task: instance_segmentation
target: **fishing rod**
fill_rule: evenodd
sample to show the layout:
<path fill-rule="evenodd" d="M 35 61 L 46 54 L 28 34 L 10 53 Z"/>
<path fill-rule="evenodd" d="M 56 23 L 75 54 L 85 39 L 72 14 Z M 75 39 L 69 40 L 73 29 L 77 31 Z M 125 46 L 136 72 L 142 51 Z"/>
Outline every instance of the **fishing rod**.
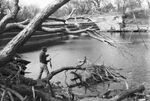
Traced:
<path fill-rule="evenodd" d="M 52 57 L 49 58 L 49 63 L 51 70 L 53 65 L 52 64 L 52 60 L 51 62 L 52 58 L 53 58 L 57 56 L 57 55 L 61 53 L 58 53 L 56 54 Z"/>

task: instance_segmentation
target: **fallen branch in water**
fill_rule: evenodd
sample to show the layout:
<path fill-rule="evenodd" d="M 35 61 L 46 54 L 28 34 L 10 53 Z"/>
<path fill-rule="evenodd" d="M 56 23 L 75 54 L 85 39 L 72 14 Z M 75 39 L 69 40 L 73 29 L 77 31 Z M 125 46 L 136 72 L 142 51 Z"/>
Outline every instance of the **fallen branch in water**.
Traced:
<path fill-rule="evenodd" d="M 61 68 L 51 72 L 46 78 L 42 79 L 42 81 L 47 81 L 47 82 L 52 79 L 52 77 L 61 72 L 71 70 L 85 70 L 87 68 L 84 68 L 80 67 L 85 64 L 86 62 L 86 58 L 85 58 L 82 64 L 82 65 L 79 65 L 75 67 L 74 66 L 64 67 Z"/>

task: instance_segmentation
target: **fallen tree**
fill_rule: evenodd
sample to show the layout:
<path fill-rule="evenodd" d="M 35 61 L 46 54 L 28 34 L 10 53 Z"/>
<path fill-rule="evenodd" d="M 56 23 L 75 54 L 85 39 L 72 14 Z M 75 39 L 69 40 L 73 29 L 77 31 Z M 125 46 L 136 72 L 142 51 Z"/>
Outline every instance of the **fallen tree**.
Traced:
<path fill-rule="evenodd" d="M 36 31 L 43 22 L 44 21 L 59 8 L 69 1 L 70 0 L 63 0 L 54 4 L 53 6 L 49 6 L 47 7 L 36 16 L 35 17 L 33 20 L 31 20 L 29 24 L 16 36 L 3 48 L 4 49 L 0 51 L 0 66 L 1 68 L 5 68 L 4 66 L 10 62 L 13 58 L 15 54 L 17 49 L 21 46 L 31 37 L 32 33 Z M 14 7 L 13 12 L 7 15 L 1 20 L 0 24 L 0 28 L 4 30 L 7 24 L 11 18 L 15 18 L 16 15 L 19 9 L 18 4 L 19 0 L 15 0 L 14 3 Z M 0 82 L 5 84 L 3 85 L 1 85 L 1 89 L 2 89 L 8 90 L 15 91 L 10 89 L 14 87 L 11 82 L 5 83 L 7 82 Z M 46 101 L 57 101 L 57 99 L 52 97 L 53 96 L 49 96 L 49 93 L 45 94 L 42 94 L 40 91 L 39 95 L 43 95 L 45 97 L 41 97 Z M 25 92 L 29 94 L 32 94 L 31 89 L 22 92 Z M 15 76 L 16 77 L 18 77 L 20 74 L 20 68 Z M 15 83 L 19 84 L 19 79 L 17 80 L 13 80 L 15 81 L 14 86 L 17 84 Z M 6 94 L 4 91 L 3 96 L 2 98 L 1 96 L 1 101 L 5 98 L 5 94 Z M 5 87 L 4 85 L 11 85 L 12 87 L 9 89 L 9 86 Z M 3 78 L 2 76 L 1 81 L 2 81 L 6 78 L 5 77 Z M 23 99 L 23 97 L 20 100 L 22 101 L 26 99 Z M 27 89 L 30 87 L 24 87 Z M 13 100 L 13 98 L 11 95 L 11 99 Z M 13 68 L 13 66 L 12 66 L 9 68 Z M 18 90 L 20 91 L 20 87 Z M 21 67 L 19 66 L 18 66 L 16 67 Z M 12 75 L 13 74 L 9 75 L 12 76 Z M 19 98 L 21 97 L 19 96 L 19 97 L 17 96 Z M 16 94 L 19 95 L 18 93 Z M 14 89 L 16 89 L 15 87 Z M 14 76 L 13 77 L 14 79 Z M 5 89 L 6 88 L 8 89 Z"/>
<path fill-rule="evenodd" d="M 31 21 L 30 22 L 23 30 L 8 43 L 3 49 L 2 51 L 1 49 L 0 56 L 0 66 L 2 66 L 10 61 L 10 60 L 14 55 L 17 49 L 21 46 L 31 37 L 32 33 L 34 33 L 36 30 L 43 22 L 44 21 L 59 8 L 63 5 L 69 1 L 70 0 L 64 0 L 60 2 L 58 2 L 52 6 L 50 6 L 46 7 L 43 11 L 34 17 L 35 18 Z"/>

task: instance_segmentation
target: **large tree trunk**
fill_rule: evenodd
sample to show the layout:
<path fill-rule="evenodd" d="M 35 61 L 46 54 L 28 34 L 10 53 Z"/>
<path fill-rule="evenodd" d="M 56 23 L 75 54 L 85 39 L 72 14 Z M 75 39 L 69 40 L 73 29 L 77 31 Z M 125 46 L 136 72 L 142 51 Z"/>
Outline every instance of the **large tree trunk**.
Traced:
<path fill-rule="evenodd" d="M 42 22 L 43 22 L 52 14 L 58 9 L 70 0 L 63 0 L 61 1 L 60 1 L 56 3 L 52 6 L 48 5 L 50 6 L 47 7 L 36 16 L 35 17 L 26 27 L 6 45 L 0 53 L 0 66 L 2 66 L 8 62 L 10 61 L 10 60 L 13 56 L 17 49 L 21 47 L 31 36 L 33 33 L 34 32 L 35 32 L 38 27 L 41 26 Z"/>

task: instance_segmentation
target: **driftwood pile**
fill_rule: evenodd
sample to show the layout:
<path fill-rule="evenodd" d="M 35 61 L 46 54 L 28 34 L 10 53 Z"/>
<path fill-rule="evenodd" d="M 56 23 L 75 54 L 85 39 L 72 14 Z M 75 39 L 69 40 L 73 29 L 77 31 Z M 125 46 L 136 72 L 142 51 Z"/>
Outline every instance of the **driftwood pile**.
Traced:
<path fill-rule="evenodd" d="M 121 79 L 126 79 L 125 77 L 115 71 L 116 70 L 110 67 L 107 67 L 103 65 L 92 65 L 90 66 L 84 68 L 86 68 L 84 72 L 83 74 L 83 72 L 81 73 L 76 70 L 77 71 L 71 71 L 70 73 L 74 75 L 74 78 L 70 80 L 72 81 L 74 81 L 77 83 L 73 85 L 70 85 L 70 87 L 75 87 L 76 85 L 80 86 L 78 85 L 83 85 L 87 87 L 101 83 L 110 82 L 120 82 Z M 77 82 L 77 80 L 78 78 L 80 82 Z"/>
<path fill-rule="evenodd" d="M 142 85 L 138 87 L 134 87 L 130 89 L 129 90 L 129 86 L 126 81 L 127 78 L 122 75 L 116 71 L 119 71 L 113 68 L 109 67 L 108 67 L 104 65 L 93 65 L 86 67 L 86 69 L 85 70 L 87 75 L 88 72 L 88 76 L 84 77 L 85 76 L 83 72 L 81 73 L 76 70 L 77 71 L 73 71 L 70 73 L 74 75 L 74 78 L 70 80 L 73 81 L 75 81 L 76 83 L 72 85 L 69 85 L 70 88 L 77 87 L 85 87 L 85 94 L 87 90 L 93 92 L 93 85 L 95 86 L 99 84 L 103 84 L 108 85 L 107 91 L 106 92 L 99 95 L 93 96 L 94 97 L 99 98 L 99 101 L 121 101 L 125 99 L 127 99 L 127 101 L 138 101 L 143 100 L 141 101 L 146 101 L 150 98 L 146 97 L 149 96 L 144 92 L 146 88 L 144 87 L 146 86 Z M 110 85 L 113 85 L 113 83 L 118 83 L 122 84 L 119 82 L 125 82 L 126 89 L 119 89 L 121 88 L 115 89 L 109 89 Z M 87 97 L 88 96 L 75 95 L 83 99 Z M 77 82 L 77 81 L 78 78 L 80 82 Z M 94 89 L 97 91 L 97 90 L 95 87 Z M 92 101 L 96 101 L 94 100 L 89 100 Z"/>

